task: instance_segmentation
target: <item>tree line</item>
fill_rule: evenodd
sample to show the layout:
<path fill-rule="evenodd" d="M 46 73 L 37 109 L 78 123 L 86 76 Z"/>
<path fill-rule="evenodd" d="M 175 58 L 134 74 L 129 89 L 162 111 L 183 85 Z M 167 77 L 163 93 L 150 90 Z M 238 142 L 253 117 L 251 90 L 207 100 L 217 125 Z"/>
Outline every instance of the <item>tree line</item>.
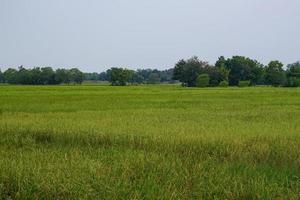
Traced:
<path fill-rule="evenodd" d="M 36 67 L 31 69 L 27 69 L 22 66 L 21 65 L 18 69 L 10 68 L 3 72 L 2 73 L 0 69 L 0 83 L 16 84 L 33 85 L 47 85 L 64 84 L 68 84 L 73 83 L 80 84 L 84 81 L 109 81 L 113 85 L 141 84 L 158 84 L 162 82 L 166 82 L 171 83 L 175 81 L 172 78 L 173 73 L 173 69 L 164 70 L 150 69 L 139 69 L 135 71 L 127 69 L 119 68 L 112 68 L 104 72 L 100 73 L 82 73 L 78 68 L 66 69 L 62 68 L 54 70 L 50 67 Z"/>
<path fill-rule="evenodd" d="M 195 57 L 177 62 L 174 68 L 173 75 L 173 79 L 178 80 L 185 86 L 192 87 L 223 86 L 244 86 L 267 85 L 277 86 L 296 87 L 300 87 L 300 62 L 287 65 L 287 69 L 284 69 L 284 65 L 278 61 L 272 61 L 267 65 L 265 66 L 257 61 L 243 56 L 235 56 L 225 59 L 225 57 L 221 56 L 214 65 L 210 65 L 208 62 L 202 61 Z"/>
<path fill-rule="evenodd" d="M 77 68 L 67 69 L 59 68 L 61 69 L 54 70 L 50 67 L 36 67 L 31 69 L 27 69 L 22 66 L 21 66 L 17 69 L 10 68 L 5 71 L 2 73 L 0 69 L 0 83 L 18 84 L 31 85 L 47 85 L 64 84 L 68 84 L 73 83 L 80 84 L 83 82 L 84 78 L 84 73 L 82 72 L 78 69 Z"/>
<path fill-rule="evenodd" d="M 136 71 L 124 68 L 112 68 L 99 74 L 95 73 L 87 74 L 90 80 L 103 80 L 110 81 L 112 85 L 124 85 L 138 83 L 136 84 L 150 83 L 169 82 L 180 81 L 183 86 L 192 87 L 214 87 L 218 86 L 222 87 L 233 86 L 239 86 L 243 87 L 247 86 L 266 85 L 292 87 L 300 87 L 300 62 L 296 62 L 288 65 L 284 70 L 284 65 L 279 61 L 272 61 L 266 66 L 253 59 L 242 56 L 235 56 L 226 59 L 225 57 L 221 56 L 214 65 L 210 65 L 208 62 L 200 60 L 196 56 L 185 60 L 183 59 L 179 60 L 172 69 L 162 71 L 149 69 Z"/>
<path fill-rule="evenodd" d="M 167 83 L 171 83 L 175 82 L 173 79 L 173 69 L 164 70 L 152 69 L 145 69 L 131 70 L 124 68 L 111 68 L 104 72 L 100 73 L 85 73 L 85 80 L 92 81 L 107 81 L 111 82 L 112 85 L 117 85 L 138 84 L 157 84 L 165 82 Z"/>
<path fill-rule="evenodd" d="M 172 69 L 165 70 L 149 69 L 144 69 L 132 70 L 124 68 L 111 68 L 104 72 L 100 73 L 82 73 L 78 68 L 66 69 L 62 68 L 55 70 L 49 67 L 26 69 L 22 66 L 17 69 L 10 68 L 3 72 L 0 71 L 0 83 L 38 85 L 68 84 L 73 83 L 81 84 L 84 80 L 91 81 L 108 81 L 115 86 L 122 86 L 130 84 L 157 84 L 163 82 L 173 83 L 179 81 L 184 86 L 190 87 L 243 86 L 268 85 L 277 86 L 296 87 L 300 87 L 300 62 L 289 64 L 285 69 L 283 64 L 279 61 L 271 61 L 268 65 L 264 65 L 253 59 L 242 56 L 234 56 L 230 58 L 220 57 L 214 65 L 211 65 L 207 62 L 201 60 L 194 56 L 193 58 L 179 60 Z"/>

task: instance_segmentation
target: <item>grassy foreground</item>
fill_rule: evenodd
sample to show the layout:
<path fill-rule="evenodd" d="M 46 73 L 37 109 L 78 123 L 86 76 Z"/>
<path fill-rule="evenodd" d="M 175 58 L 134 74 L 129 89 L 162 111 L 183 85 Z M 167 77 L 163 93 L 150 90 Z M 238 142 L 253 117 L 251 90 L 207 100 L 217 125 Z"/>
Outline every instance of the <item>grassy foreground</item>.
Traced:
<path fill-rule="evenodd" d="M 191 89 L 178 86 L 152 86 L 122 87 L 96 86 L 0 86 L 0 199 L 217 199 L 300 199 L 300 89 L 286 88 L 227 88 Z"/>

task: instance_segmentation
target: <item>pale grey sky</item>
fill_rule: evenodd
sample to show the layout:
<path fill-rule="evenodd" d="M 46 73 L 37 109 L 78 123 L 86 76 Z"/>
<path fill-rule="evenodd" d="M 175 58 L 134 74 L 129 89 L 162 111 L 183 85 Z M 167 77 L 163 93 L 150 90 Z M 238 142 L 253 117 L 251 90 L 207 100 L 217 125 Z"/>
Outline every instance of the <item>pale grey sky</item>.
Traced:
<path fill-rule="evenodd" d="M 38 66 L 67 67 L 76 66 L 85 71 L 101 71 L 111 67 L 148 68 L 156 68 L 163 69 L 172 67 L 181 58 L 186 58 L 195 55 L 213 64 L 219 56 L 244 55 L 259 60 L 265 64 L 271 60 L 277 59 L 286 64 L 300 60 L 300 0 L 294 0 L 139 0 L 0 0 L 0 68 L 15 67 L 21 65 L 28 66 Z"/>

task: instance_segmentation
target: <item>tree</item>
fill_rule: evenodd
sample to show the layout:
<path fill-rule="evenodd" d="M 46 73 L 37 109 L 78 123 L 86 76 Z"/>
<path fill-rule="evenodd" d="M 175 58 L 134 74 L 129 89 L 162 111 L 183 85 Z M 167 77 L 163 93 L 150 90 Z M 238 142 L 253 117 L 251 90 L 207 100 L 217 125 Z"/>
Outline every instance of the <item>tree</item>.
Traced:
<path fill-rule="evenodd" d="M 79 70 L 75 68 L 74 68 L 70 70 L 64 69 L 60 69 L 56 70 L 56 72 L 50 67 L 44 67 L 42 68 L 36 67 L 32 69 L 27 69 L 22 66 L 21 65 L 18 69 L 18 70 L 10 68 L 6 70 L 3 74 L 1 72 L 0 75 L 0 82 L 4 81 L 11 84 L 17 84 L 40 85 L 48 85 L 52 84 L 69 83 L 72 81 L 77 83 L 81 83 L 83 79 L 83 73 Z"/>
<path fill-rule="evenodd" d="M 110 74 L 110 81 L 113 86 L 123 86 L 128 85 L 126 84 L 132 81 L 133 74 L 133 71 L 131 70 L 120 68 L 111 68 L 111 70 L 107 73 Z"/>
<path fill-rule="evenodd" d="M 293 77 L 288 77 L 286 86 L 291 87 L 300 87 L 300 77 L 296 77 L 292 76 Z"/>
<path fill-rule="evenodd" d="M 222 80 L 223 81 L 227 81 L 228 83 L 229 78 L 230 70 L 229 70 L 225 68 L 225 64 L 223 62 L 218 69 L 220 74 L 221 74 Z"/>
<path fill-rule="evenodd" d="M 28 70 L 26 69 L 22 66 L 21 66 L 18 68 L 17 77 L 16 83 L 19 84 L 32 84 L 31 71 L 32 70 Z"/>
<path fill-rule="evenodd" d="M 287 67 L 287 75 L 290 77 L 300 77 L 300 61 L 297 62 L 292 64 L 289 64 Z"/>
<path fill-rule="evenodd" d="M 3 83 L 4 81 L 4 77 L 2 72 L 0 68 L 0 83 Z"/>
<path fill-rule="evenodd" d="M 207 65 L 204 69 L 203 73 L 208 74 L 209 76 L 209 84 L 210 86 L 214 86 L 215 87 L 219 85 L 219 84 L 223 79 L 222 80 L 222 75 L 219 70 L 215 66 L 211 66 Z"/>
<path fill-rule="evenodd" d="M 263 65 L 258 62 L 255 60 L 241 56 L 234 56 L 226 61 L 224 57 L 220 57 L 218 61 L 216 62 L 216 66 L 220 69 L 224 67 L 227 71 L 229 71 L 228 77 L 229 83 L 230 85 L 235 86 L 239 84 L 239 81 L 250 80 L 253 85 L 257 84 L 261 84 L 263 79 Z M 227 74 L 222 74 L 225 75 Z"/>
<path fill-rule="evenodd" d="M 176 64 L 174 69 L 173 78 L 174 80 L 178 80 L 183 83 L 183 85 L 190 87 L 195 87 L 196 85 L 196 80 L 197 78 L 200 74 L 205 72 L 205 67 L 209 66 L 208 65 L 208 63 L 203 61 L 200 61 L 197 57 L 193 57 L 189 59 L 185 61 L 186 60 L 181 60 Z"/>
<path fill-rule="evenodd" d="M 215 67 L 219 68 L 224 67 L 226 66 L 226 62 L 227 62 L 224 56 L 220 56 L 216 62 L 215 65 Z"/>
<path fill-rule="evenodd" d="M 226 80 L 222 81 L 221 81 L 219 85 L 221 87 L 228 87 L 229 85 L 228 81 L 224 81 Z"/>
<path fill-rule="evenodd" d="M 41 73 L 41 71 L 39 67 L 36 67 L 31 70 L 30 71 L 31 80 L 31 84 L 38 85 L 44 84 L 43 83 Z"/>
<path fill-rule="evenodd" d="M 56 84 L 55 77 L 55 73 L 51 67 L 43 67 L 45 68 L 41 68 L 41 80 L 42 84 L 47 85 L 49 85 Z"/>
<path fill-rule="evenodd" d="M 277 86 L 284 85 L 286 82 L 286 78 L 285 73 L 283 69 L 283 65 L 281 62 L 277 61 L 271 61 L 266 68 L 266 72 L 265 79 L 267 84 L 269 84 L 273 86 Z"/>
<path fill-rule="evenodd" d="M 105 72 L 101 72 L 103 73 L 100 73 L 98 77 L 100 78 L 97 78 L 101 81 L 108 81 L 109 79 L 109 77 L 107 73 Z"/>
<path fill-rule="evenodd" d="M 286 75 L 287 73 L 287 86 L 292 87 L 300 87 L 300 63 L 298 60 L 298 62 L 291 64 L 290 63 L 287 67 Z"/>
<path fill-rule="evenodd" d="M 158 71 L 160 77 L 160 81 L 163 82 L 172 82 L 173 69 L 166 69 L 168 70 Z"/>
<path fill-rule="evenodd" d="M 6 83 L 13 84 L 17 84 L 18 72 L 16 69 L 10 68 L 6 70 L 3 74 L 4 79 Z"/>
<path fill-rule="evenodd" d="M 72 83 L 73 82 L 79 84 L 81 84 L 83 82 L 84 76 L 83 71 L 82 73 L 79 69 L 75 68 L 72 68 L 69 73 L 70 73 L 70 78 Z"/>
<path fill-rule="evenodd" d="M 209 81 L 210 79 L 208 74 L 202 74 L 198 75 L 198 76 L 196 80 L 196 86 L 199 87 L 207 87 L 209 85 Z"/>
<path fill-rule="evenodd" d="M 56 83 L 59 84 L 64 83 L 69 84 L 71 81 L 71 75 L 69 71 L 70 70 L 62 69 L 58 69 L 56 70 L 55 79 Z"/>
<path fill-rule="evenodd" d="M 149 83 L 147 84 L 156 84 L 160 83 L 161 80 L 160 77 L 159 73 L 151 73 L 149 76 L 149 78 L 147 82 Z"/>
<path fill-rule="evenodd" d="M 142 84 L 144 81 L 144 77 L 140 74 L 136 72 L 135 72 L 133 76 L 133 82 L 138 84 Z"/>

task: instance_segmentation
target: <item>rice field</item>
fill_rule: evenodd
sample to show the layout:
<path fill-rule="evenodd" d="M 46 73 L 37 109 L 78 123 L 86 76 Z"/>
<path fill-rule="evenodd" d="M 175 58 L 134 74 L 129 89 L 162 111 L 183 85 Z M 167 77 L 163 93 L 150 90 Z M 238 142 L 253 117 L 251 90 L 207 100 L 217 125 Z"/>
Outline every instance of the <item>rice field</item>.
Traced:
<path fill-rule="evenodd" d="M 0 199 L 300 199 L 300 88 L 253 87 L 249 88 L 214 88 L 196 89 L 165 85 L 120 87 L 102 86 L 7 86 L 0 86 Z"/>

